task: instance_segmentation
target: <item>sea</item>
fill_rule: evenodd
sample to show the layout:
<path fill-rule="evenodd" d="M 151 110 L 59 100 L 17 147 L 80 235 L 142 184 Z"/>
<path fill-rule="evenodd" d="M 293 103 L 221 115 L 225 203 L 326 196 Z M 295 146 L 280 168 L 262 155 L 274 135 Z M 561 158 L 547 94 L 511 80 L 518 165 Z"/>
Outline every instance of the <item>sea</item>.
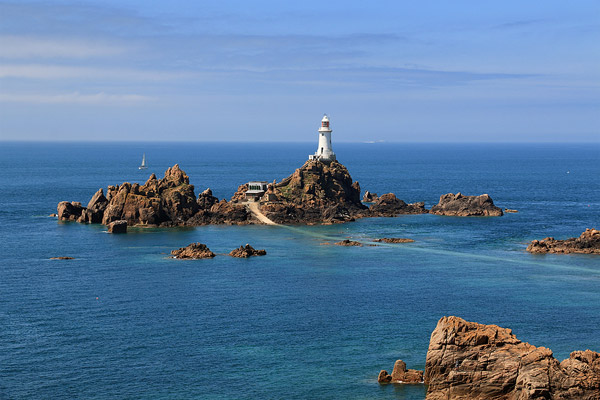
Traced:
<path fill-rule="evenodd" d="M 0 153 L 0 399 L 425 399 L 425 385 L 377 384 L 379 370 L 392 370 L 395 360 L 403 359 L 411 369 L 424 369 L 430 335 L 441 317 L 453 315 L 472 321 L 510 328 L 520 340 L 551 349 L 560 361 L 574 350 L 600 350 L 600 255 L 535 255 L 524 251 L 529 241 L 550 236 L 561 239 L 578 236 L 587 228 L 600 228 L 600 144 L 488 144 L 334 143 L 334 152 L 363 190 L 381 194 L 391 192 L 407 202 L 424 201 L 428 209 L 445 193 L 489 194 L 499 207 L 519 210 L 500 217 L 450 217 L 431 215 L 409 215 L 392 218 L 367 218 L 348 223 L 322 226 L 205 226 L 193 228 L 131 229 L 126 235 L 107 234 L 105 225 L 62 222 L 50 216 L 59 201 L 79 201 L 85 206 L 97 189 L 126 182 L 145 182 L 152 172 L 160 178 L 168 167 L 178 164 L 189 176 L 197 194 L 209 187 L 218 198 L 229 199 L 239 185 L 252 180 L 282 180 L 303 164 L 314 150 L 314 143 L 61 143 L 1 142 Z M 218 256 L 207 260 L 178 260 L 169 257 L 170 251 L 195 242 L 205 243 Z M 330 245 L 346 238 L 365 242 L 384 237 L 414 238 L 414 243 L 353 247 Z M 233 259 L 225 254 L 245 243 L 268 252 L 263 258 Z M 138 170 L 144 152 L 150 168 Z M 50 260 L 67 256 L 74 260 Z"/>

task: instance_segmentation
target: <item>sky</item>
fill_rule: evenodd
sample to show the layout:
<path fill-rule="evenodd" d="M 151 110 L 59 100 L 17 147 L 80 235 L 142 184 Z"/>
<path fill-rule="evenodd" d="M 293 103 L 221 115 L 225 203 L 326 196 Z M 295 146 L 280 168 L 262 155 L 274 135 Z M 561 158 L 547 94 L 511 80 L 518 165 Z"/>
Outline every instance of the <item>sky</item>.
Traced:
<path fill-rule="evenodd" d="M 146 0 L 0 1 L 0 140 L 93 141 L 254 141 L 300 142 L 315 141 L 322 114 L 330 115 L 333 142 L 600 142 L 600 1 L 512 1 L 312 1 L 150 1 Z"/>

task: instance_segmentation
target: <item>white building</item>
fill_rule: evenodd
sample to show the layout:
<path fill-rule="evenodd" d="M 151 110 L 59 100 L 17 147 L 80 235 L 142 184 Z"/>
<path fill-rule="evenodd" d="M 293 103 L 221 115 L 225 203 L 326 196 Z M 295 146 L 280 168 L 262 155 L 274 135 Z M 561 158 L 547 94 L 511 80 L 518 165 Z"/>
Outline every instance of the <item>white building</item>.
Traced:
<path fill-rule="evenodd" d="M 321 122 L 321 126 L 318 131 L 319 133 L 319 139 L 317 152 L 314 153 L 314 155 L 309 155 L 309 160 L 331 161 L 336 160 L 336 156 L 332 149 L 331 138 L 331 133 L 332 131 L 329 126 L 329 118 L 325 114 Z"/>

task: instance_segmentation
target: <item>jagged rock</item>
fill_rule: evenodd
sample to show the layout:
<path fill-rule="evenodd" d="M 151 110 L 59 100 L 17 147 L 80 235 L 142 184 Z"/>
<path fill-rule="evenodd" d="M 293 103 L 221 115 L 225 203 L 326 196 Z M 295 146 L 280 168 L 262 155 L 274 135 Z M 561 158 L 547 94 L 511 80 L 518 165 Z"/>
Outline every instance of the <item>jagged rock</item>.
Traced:
<path fill-rule="evenodd" d="M 318 160 L 309 160 L 300 168 L 295 171 L 292 175 L 273 185 L 269 192 L 280 202 L 276 203 L 269 202 L 261 207 L 261 211 L 269 218 L 277 223 L 305 223 L 338 222 L 351 221 L 367 208 L 360 202 L 360 187 L 358 182 L 353 182 L 348 170 L 343 165 L 336 161 L 325 163 Z"/>
<path fill-rule="evenodd" d="M 587 229 L 577 238 L 571 238 L 564 240 L 557 240 L 551 237 L 546 238 L 542 240 L 533 240 L 528 246 L 526 250 L 533 253 L 561 253 L 565 254 L 570 253 L 600 254 L 600 231 L 595 229 Z"/>
<path fill-rule="evenodd" d="M 208 188 L 200 194 L 199 195 L 197 201 L 198 205 L 201 210 L 210 210 L 213 205 L 219 202 L 218 198 L 214 196 L 210 188 Z"/>
<path fill-rule="evenodd" d="M 338 242 L 336 242 L 333 244 L 340 246 L 363 246 L 363 244 L 357 241 L 354 241 L 347 239 L 343 240 Z"/>
<path fill-rule="evenodd" d="M 433 206 L 429 212 L 436 215 L 457 216 L 502 216 L 503 214 L 502 209 L 494 205 L 493 201 L 489 195 L 485 194 L 477 196 L 463 196 L 460 192 L 456 194 L 450 193 L 441 196 L 437 205 Z"/>
<path fill-rule="evenodd" d="M 84 209 L 79 202 L 71 202 L 63 201 L 57 204 L 57 210 L 58 220 L 66 220 L 77 221 L 81 216 Z"/>
<path fill-rule="evenodd" d="M 204 244 L 197 242 L 181 248 L 177 250 L 172 250 L 171 254 L 174 258 L 183 259 L 197 259 L 212 258 L 216 255 Z"/>
<path fill-rule="evenodd" d="M 378 198 L 378 197 L 377 193 L 372 193 L 368 191 L 367 190 L 363 196 L 362 201 L 362 202 L 367 203 L 375 202 Z"/>
<path fill-rule="evenodd" d="M 392 217 L 403 214 L 421 214 L 429 212 L 424 208 L 424 202 L 421 202 L 408 204 L 402 200 L 398 199 L 394 193 L 387 193 L 377 198 L 376 200 L 369 209 L 369 215 L 375 217 Z"/>
<path fill-rule="evenodd" d="M 108 233 L 126 233 L 127 231 L 127 221 L 123 220 L 119 220 L 111 222 L 107 225 L 108 231 Z"/>
<path fill-rule="evenodd" d="M 267 254 L 265 250 L 258 250 L 254 249 L 251 245 L 247 244 L 244 246 L 240 246 L 240 247 L 233 250 L 229 253 L 230 256 L 240 258 L 247 258 L 253 256 L 262 256 Z"/>
<path fill-rule="evenodd" d="M 108 199 L 104 195 L 103 190 L 101 187 L 92 197 L 89 202 L 87 206 L 87 222 L 94 223 L 98 223 L 102 222 L 104 212 L 107 207 L 109 203 Z"/>
<path fill-rule="evenodd" d="M 376 239 L 372 240 L 375 242 L 394 243 L 411 243 L 415 241 L 413 239 L 403 238 L 381 238 L 380 239 Z"/>
<path fill-rule="evenodd" d="M 385 370 L 381 370 L 378 376 L 378 382 L 381 383 L 385 384 L 386 383 L 391 383 L 392 380 L 392 376 Z"/>
<path fill-rule="evenodd" d="M 600 399 L 600 354 L 589 350 L 572 352 L 569 358 L 560 363 L 554 358 L 551 350 L 522 342 L 513 335 L 511 330 L 494 325 L 485 325 L 466 321 L 460 318 L 452 316 L 441 318 L 432 334 L 426 359 L 425 382 L 428 386 L 427 400 L 463 399 L 478 400 L 491 399 L 522 400 L 545 399 L 572 399 L 595 400 Z"/>

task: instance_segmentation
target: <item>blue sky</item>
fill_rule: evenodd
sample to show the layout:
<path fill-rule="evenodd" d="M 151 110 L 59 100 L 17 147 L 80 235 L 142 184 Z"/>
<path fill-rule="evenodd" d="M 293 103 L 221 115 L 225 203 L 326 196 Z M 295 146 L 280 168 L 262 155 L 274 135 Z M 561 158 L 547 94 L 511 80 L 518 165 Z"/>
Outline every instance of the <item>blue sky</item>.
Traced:
<path fill-rule="evenodd" d="M 0 140 L 55 140 L 314 141 L 322 113 L 330 114 L 334 141 L 447 142 L 545 142 L 600 141 L 600 1 L 491 2 L 473 1 L 331 1 L 327 2 L 235 1 L 34 1 L 0 1 Z"/>

